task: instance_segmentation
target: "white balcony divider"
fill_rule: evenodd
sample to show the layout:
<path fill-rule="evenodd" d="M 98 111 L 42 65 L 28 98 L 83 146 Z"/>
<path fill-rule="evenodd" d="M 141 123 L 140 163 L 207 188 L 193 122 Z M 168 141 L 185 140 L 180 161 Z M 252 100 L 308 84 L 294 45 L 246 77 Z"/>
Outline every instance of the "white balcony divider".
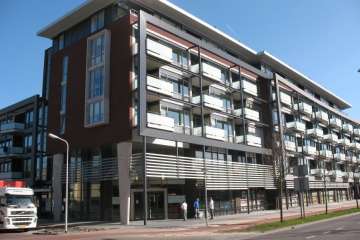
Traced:
<path fill-rule="evenodd" d="M 324 172 L 324 169 L 318 168 L 316 169 L 310 169 L 311 176 L 312 175 L 319 176 L 323 176 Z"/>
<path fill-rule="evenodd" d="M 291 96 L 283 92 L 280 92 L 280 100 L 282 103 L 287 105 L 290 106 L 292 105 L 292 100 Z"/>
<path fill-rule="evenodd" d="M 286 140 L 284 141 L 285 149 L 289 151 L 296 152 L 296 146 L 295 142 L 290 141 Z"/>
<path fill-rule="evenodd" d="M 331 118 L 330 121 L 330 126 L 337 128 L 341 128 L 342 124 L 341 120 L 339 118 L 333 117 L 335 118 Z"/>
<path fill-rule="evenodd" d="M 342 146 L 350 147 L 351 145 L 351 143 L 349 139 L 347 138 L 341 138 L 343 139 L 339 139 L 339 144 L 344 145 Z"/>
<path fill-rule="evenodd" d="M 312 106 L 304 102 L 300 102 L 299 104 L 294 104 L 294 109 L 300 111 L 305 114 L 309 116 L 312 116 L 313 113 Z"/>
<path fill-rule="evenodd" d="M 168 117 L 157 114 L 151 113 L 147 113 L 147 123 L 148 127 L 153 128 L 174 132 L 175 125 L 174 120 L 173 118 Z"/>
<path fill-rule="evenodd" d="M 306 131 L 307 135 L 318 138 L 322 138 L 323 136 L 323 130 L 319 128 L 313 128 L 311 129 L 307 129 Z"/>
<path fill-rule="evenodd" d="M 341 178 L 342 176 L 343 178 L 346 174 L 347 173 L 339 170 L 336 170 L 336 176 Z"/>
<path fill-rule="evenodd" d="M 248 108 L 244 108 L 245 116 L 246 119 L 254 120 L 255 121 L 259 121 L 260 119 L 260 115 L 258 111 Z M 234 110 L 234 114 L 237 116 L 242 116 L 242 108 Z"/>
<path fill-rule="evenodd" d="M 301 132 L 305 132 L 306 128 L 304 123 L 298 121 L 295 121 L 291 122 L 287 122 L 286 125 L 287 128 L 293 130 Z"/>
<path fill-rule="evenodd" d="M 334 158 L 340 161 L 345 161 L 346 159 L 346 157 L 344 153 L 335 153 L 334 156 Z"/>
<path fill-rule="evenodd" d="M 249 145 L 253 146 L 260 147 L 262 146 L 262 142 L 260 137 L 253 135 L 248 134 L 247 136 L 246 134 L 246 143 L 244 143 L 244 137 L 243 135 L 237 136 L 236 135 L 235 141 L 236 143 L 240 143 Z"/>
<path fill-rule="evenodd" d="M 204 106 L 218 110 L 223 111 L 225 111 L 225 109 L 223 106 L 223 101 L 220 99 L 219 98 L 204 94 L 203 96 Z M 196 96 L 192 98 L 192 103 L 196 104 L 200 104 L 200 96 Z"/>
<path fill-rule="evenodd" d="M 360 128 L 355 128 L 354 131 L 354 135 L 359 137 L 360 135 Z"/>
<path fill-rule="evenodd" d="M 339 141 L 338 136 L 336 134 L 330 133 L 332 134 L 328 134 L 324 135 L 323 140 L 324 138 L 324 141 L 332 143 L 338 143 Z"/>
<path fill-rule="evenodd" d="M 172 48 L 171 48 L 153 40 L 148 38 L 147 41 L 147 52 L 148 54 L 161 59 L 167 62 L 172 62 Z"/>
<path fill-rule="evenodd" d="M 315 112 L 315 118 L 319 120 L 320 122 L 325 123 L 327 123 L 325 124 L 329 123 L 328 114 L 325 112 L 320 110 L 320 111 Z"/>
<path fill-rule="evenodd" d="M 353 131 L 353 126 L 351 124 L 347 123 L 346 122 L 343 126 L 343 130 L 349 133 L 352 133 Z"/>
<path fill-rule="evenodd" d="M 225 130 L 223 129 L 213 127 L 209 126 L 205 126 L 204 130 L 205 132 L 205 137 L 218 140 L 225 141 Z"/>
<path fill-rule="evenodd" d="M 328 171 L 328 176 L 334 178 L 336 177 L 336 170 L 332 170 Z"/>
<path fill-rule="evenodd" d="M 207 63 L 203 62 L 202 65 L 202 67 L 203 75 L 209 78 L 219 82 L 223 82 L 221 78 L 221 69 L 218 68 Z M 199 64 L 196 64 L 191 66 L 191 71 L 196 72 L 194 73 L 199 73 Z"/>
<path fill-rule="evenodd" d="M 320 150 L 320 156 L 328 159 L 330 158 L 334 158 L 333 157 L 332 151 L 324 149 L 322 150 Z"/>
<path fill-rule="evenodd" d="M 256 84 L 250 82 L 245 80 L 241 80 L 243 85 L 243 91 L 254 96 L 258 96 L 258 88 Z M 232 87 L 236 89 L 240 89 L 240 81 L 236 81 L 232 83 Z"/>
<path fill-rule="evenodd" d="M 151 76 L 147 76 L 147 86 L 148 90 L 149 90 L 166 95 L 171 96 L 173 96 L 173 85 L 169 82 L 156 78 Z"/>
<path fill-rule="evenodd" d="M 249 187 L 255 188 L 256 187 L 268 189 L 276 189 L 274 182 L 273 171 L 273 167 L 270 165 L 252 164 L 236 162 L 206 159 L 207 170 L 206 174 L 207 178 L 207 188 L 210 190 L 241 189 Z M 147 162 L 147 167 L 146 176 L 149 177 L 161 179 L 194 179 L 203 180 L 205 174 L 203 170 L 204 166 L 204 159 L 200 158 L 195 158 L 161 154 L 148 153 L 146 154 Z M 139 154 L 134 154 L 130 163 L 130 175 L 133 180 L 142 178 L 142 165 L 143 157 Z"/>
<path fill-rule="evenodd" d="M 308 155 L 317 155 L 317 152 L 316 147 L 310 146 L 298 146 L 298 152 L 302 152 L 302 148 L 304 152 L 304 153 Z"/>

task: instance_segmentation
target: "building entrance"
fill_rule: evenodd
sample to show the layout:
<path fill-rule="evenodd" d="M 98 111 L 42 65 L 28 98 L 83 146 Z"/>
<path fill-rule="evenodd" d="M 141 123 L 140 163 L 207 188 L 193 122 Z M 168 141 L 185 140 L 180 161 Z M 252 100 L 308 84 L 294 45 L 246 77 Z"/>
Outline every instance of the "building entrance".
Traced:
<path fill-rule="evenodd" d="M 148 220 L 164 219 L 168 218 L 167 217 L 167 191 L 164 189 L 152 189 L 148 191 Z M 131 197 L 131 220 L 143 220 L 144 213 L 143 190 L 132 190 Z"/>

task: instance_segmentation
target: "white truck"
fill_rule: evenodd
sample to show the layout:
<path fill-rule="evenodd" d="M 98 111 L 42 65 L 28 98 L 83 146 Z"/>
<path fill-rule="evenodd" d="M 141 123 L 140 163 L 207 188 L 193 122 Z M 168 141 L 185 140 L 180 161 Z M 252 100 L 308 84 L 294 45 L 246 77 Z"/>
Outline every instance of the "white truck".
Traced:
<path fill-rule="evenodd" d="M 34 192 L 32 189 L 23 187 L 16 187 L 0 186 L 0 229 L 27 229 L 36 228 L 37 224 L 37 209 L 33 202 L 33 198 Z"/>

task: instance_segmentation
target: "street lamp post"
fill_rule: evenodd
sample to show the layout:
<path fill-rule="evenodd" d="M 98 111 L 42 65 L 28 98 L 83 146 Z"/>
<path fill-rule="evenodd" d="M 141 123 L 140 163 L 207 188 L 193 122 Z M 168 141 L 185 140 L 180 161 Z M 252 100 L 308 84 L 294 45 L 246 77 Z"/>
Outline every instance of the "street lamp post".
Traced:
<path fill-rule="evenodd" d="M 68 231 L 68 189 L 69 183 L 68 178 L 68 174 L 69 152 L 69 145 L 68 141 L 54 134 L 50 133 L 48 135 L 50 138 L 64 142 L 66 145 L 66 185 L 65 202 L 65 233 L 69 232 Z"/>

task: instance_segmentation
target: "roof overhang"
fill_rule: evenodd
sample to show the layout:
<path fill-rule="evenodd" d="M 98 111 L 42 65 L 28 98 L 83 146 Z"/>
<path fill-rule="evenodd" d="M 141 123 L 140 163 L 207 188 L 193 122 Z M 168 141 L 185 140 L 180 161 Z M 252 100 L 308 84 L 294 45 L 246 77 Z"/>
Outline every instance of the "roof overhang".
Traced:
<path fill-rule="evenodd" d="M 274 56 L 267 52 L 263 51 L 258 53 L 259 59 L 262 62 L 270 65 L 272 69 L 284 75 L 292 80 L 317 93 L 335 104 L 341 109 L 343 110 L 351 107 L 351 105 L 343 99 L 337 96 L 333 93 L 320 85 L 313 80 L 303 74 Z"/>

